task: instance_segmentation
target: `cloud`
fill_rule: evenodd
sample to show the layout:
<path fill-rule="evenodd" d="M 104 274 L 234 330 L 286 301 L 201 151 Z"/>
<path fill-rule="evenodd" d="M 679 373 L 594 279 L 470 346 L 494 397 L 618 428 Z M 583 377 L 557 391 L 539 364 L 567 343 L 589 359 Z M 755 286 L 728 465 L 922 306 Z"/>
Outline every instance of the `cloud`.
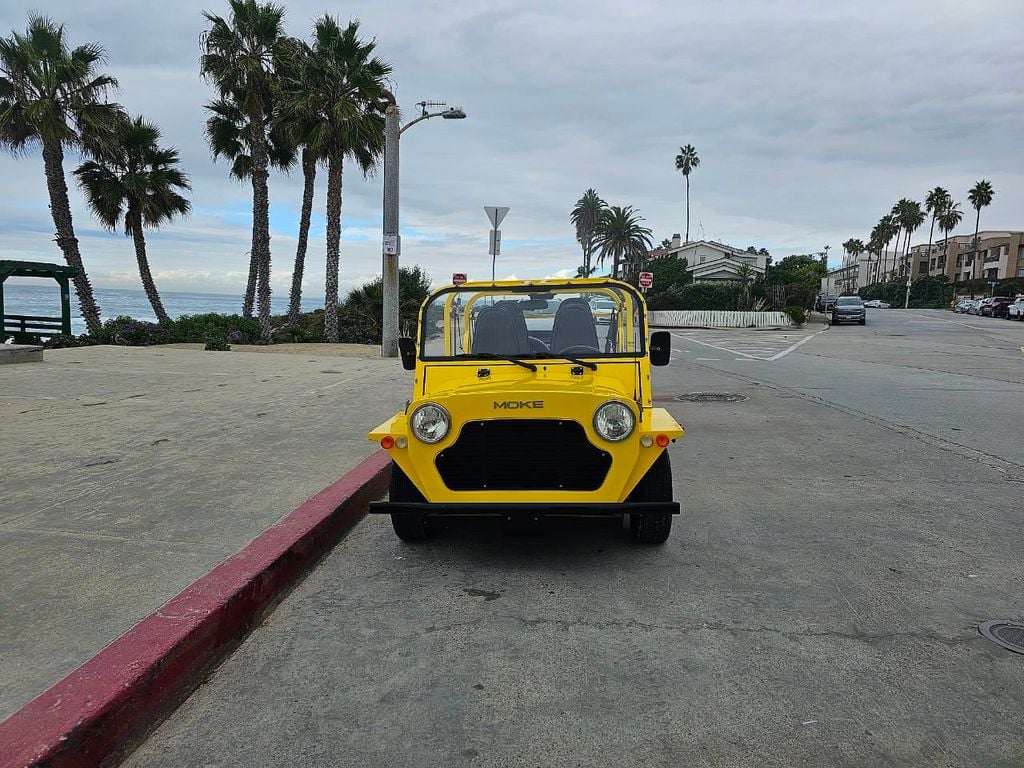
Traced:
<path fill-rule="evenodd" d="M 582 191 L 593 186 L 610 203 L 637 207 L 658 240 L 686 230 L 683 179 L 673 168 L 674 155 L 685 142 L 697 146 L 702 164 L 691 176 L 690 233 L 736 245 L 766 247 L 776 256 L 817 251 L 866 234 L 898 197 L 921 199 L 929 188 L 942 184 L 965 204 L 967 188 L 978 178 L 991 178 L 997 197 L 982 215 L 982 227 L 1024 229 L 1024 152 L 1018 138 L 1024 119 L 1024 51 L 1018 43 L 1019 1 L 987 0 L 967 6 L 947 0 L 828 5 L 808 0 L 679 4 L 666 0 L 602 0 L 458 2 L 439 6 L 406 0 L 355 0 L 344 7 L 342 19 L 356 17 L 394 67 L 396 92 L 407 119 L 422 98 L 445 98 L 466 108 L 468 120 L 428 120 L 404 134 L 401 143 L 403 264 L 420 264 L 440 283 L 457 270 L 478 278 L 491 275 L 484 205 L 509 205 L 497 271 L 527 277 L 574 274 L 580 257 L 567 214 Z M 213 162 L 203 139 L 204 103 L 213 94 L 197 73 L 203 10 L 227 11 L 221 0 L 157 4 L 50 0 L 46 13 L 65 24 L 72 42 L 101 41 L 109 51 L 108 70 L 120 79 L 119 101 L 158 123 L 192 179 L 194 214 L 147 236 L 151 261 L 161 288 L 241 294 L 247 276 L 250 229 L 250 188 L 228 178 L 226 164 Z M 0 256 L 58 261 L 40 157 L 0 157 Z M 364 177 L 350 169 L 345 173 L 341 273 L 346 287 L 380 272 L 381 176 Z M 72 207 L 84 257 L 97 286 L 139 287 L 130 240 L 97 227 L 72 184 Z M 287 291 L 294 260 L 302 180 L 300 171 L 270 177 L 274 293 Z M 319 173 L 304 290 L 322 296 L 325 270 L 324 172 Z M 287 4 L 289 32 L 305 36 L 322 4 L 299 0 Z M 0 31 L 24 28 L 26 13 L 6 6 L 0 13 Z M 69 153 L 64 166 L 69 174 L 79 160 Z"/>

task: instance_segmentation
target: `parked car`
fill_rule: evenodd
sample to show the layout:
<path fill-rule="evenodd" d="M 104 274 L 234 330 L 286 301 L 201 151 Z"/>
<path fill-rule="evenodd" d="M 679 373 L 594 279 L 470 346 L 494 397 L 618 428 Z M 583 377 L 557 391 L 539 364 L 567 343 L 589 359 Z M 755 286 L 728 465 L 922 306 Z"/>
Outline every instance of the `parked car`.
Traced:
<path fill-rule="evenodd" d="M 843 322 L 857 322 L 861 325 L 866 325 L 866 312 L 864 302 L 857 296 L 842 296 L 837 298 L 831 314 L 831 323 L 839 325 Z"/>
<path fill-rule="evenodd" d="M 891 305 L 879 299 L 875 299 L 864 302 L 864 306 L 870 308 L 891 308 Z"/>
<path fill-rule="evenodd" d="M 1007 309 L 1007 318 L 1013 320 L 1024 321 L 1024 295 L 1019 295 L 1012 304 L 1009 305 Z"/>
<path fill-rule="evenodd" d="M 822 293 L 815 298 L 814 311 L 816 311 L 825 313 L 833 309 L 837 296 L 833 294 L 827 294 Z"/>
<path fill-rule="evenodd" d="M 995 297 L 988 299 L 989 303 L 983 307 L 983 315 L 998 318 L 1003 318 L 1007 317 L 1007 310 L 1010 304 L 1014 303 L 1014 298 L 1010 297 Z"/>
<path fill-rule="evenodd" d="M 407 406 L 368 434 L 391 458 L 389 501 L 371 503 L 370 512 L 390 514 L 396 536 L 409 542 L 429 538 L 443 517 L 473 515 L 536 521 L 548 515 L 626 517 L 635 543 L 658 544 L 669 538 L 673 516 L 680 512 L 674 497 L 668 446 L 685 432 L 668 411 L 655 405 L 650 382 L 651 366 L 669 365 L 672 341 L 667 331 L 648 332 L 645 301 L 637 289 L 621 281 L 601 279 L 471 282 L 434 291 L 421 306 L 418 339 L 403 337 L 398 342 L 404 369 L 414 371 L 416 384 Z M 614 321 L 598 325 L 591 306 L 600 299 L 615 306 Z M 425 332 L 427 322 L 438 317 L 444 331 L 438 339 Z"/>
<path fill-rule="evenodd" d="M 970 299 L 962 299 L 954 304 L 953 311 L 956 313 L 966 313 L 969 307 L 974 301 Z"/>
<path fill-rule="evenodd" d="M 966 310 L 967 315 L 968 314 L 976 315 L 980 314 L 980 309 L 982 300 L 970 300 Z"/>

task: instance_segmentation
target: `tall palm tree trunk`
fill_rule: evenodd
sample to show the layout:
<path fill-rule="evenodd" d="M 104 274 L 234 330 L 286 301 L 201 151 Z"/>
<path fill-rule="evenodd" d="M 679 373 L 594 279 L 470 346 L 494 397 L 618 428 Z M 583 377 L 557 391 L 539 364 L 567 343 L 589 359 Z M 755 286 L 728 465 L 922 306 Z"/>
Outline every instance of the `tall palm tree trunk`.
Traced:
<path fill-rule="evenodd" d="M 258 268 L 256 288 L 259 321 L 261 329 L 261 341 L 268 344 L 271 339 L 270 303 L 271 291 L 269 282 L 271 262 L 269 224 L 268 155 L 262 106 L 255 104 L 249 109 L 250 141 L 252 152 L 253 225 L 252 254 Z"/>
<path fill-rule="evenodd" d="M 932 214 L 929 232 L 929 237 L 927 253 L 928 253 L 929 265 L 929 274 L 931 266 L 930 263 L 931 257 L 932 245 L 935 222 L 935 217 L 934 213 Z"/>
<path fill-rule="evenodd" d="M 312 152 L 307 148 L 303 148 L 301 161 L 304 179 L 303 197 L 295 261 L 293 272 L 288 315 L 288 319 L 291 324 L 297 322 L 301 306 L 302 281 L 311 219 L 311 215 L 315 189 L 316 165 L 316 160 Z"/>
<path fill-rule="evenodd" d="M 74 231 L 67 186 L 63 168 L 63 147 L 58 143 L 44 142 L 42 151 L 52 218 L 56 229 L 56 242 L 61 250 L 68 265 L 77 269 L 79 273 L 73 279 L 81 313 L 90 334 L 95 335 L 101 329 L 100 309 L 96 302 L 91 284 L 85 270 Z"/>
<path fill-rule="evenodd" d="M 255 299 L 255 294 L 259 271 L 256 257 L 251 249 L 249 255 L 250 259 L 248 279 L 244 297 L 242 313 L 245 318 L 252 318 Z M 253 241 L 255 241 L 255 222 L 254 220 L 253 233 Z"/>
<path fill-rule="evenodd" d="M 326 229 L 327 241 L 326 275 L 325 284 L 325 339 L 329 342 L 339 342 L 338 315 L 338 305 L 341 215 L 342 205 L 342 180 L 343 162 L 341 157 L 332 154 L 328 162 L 327 205 L 326 209 L 327 217 Z"/>
<path fill-rule="evenodd" d="M 980 221 L 980 206 L 976 210 L 976 225 L 972 247 L 973 251 L 972 258 L 972 268 L 971 275 L 972 279 L 978 278 L 982 270 L 981 266 L 978 262 L 979 253 L 978 252 L 978 236 Z"/>
<path fill-rule="evenodd" d="M 686 229 L 685 242 L 689 244 L 690 207 L 689 200 L 689 174 L 685 174 L 686 190 Z"/>
<path fill-rule="evenodd" d="M 129 209 L 126 214 L 126 221 L 127 227 L 133 239 L 141 280 L 148 299 L 154 311 L 157 320 L 161 322 L 170 320 L 163 306 L 153 279 L 148 261 L 141 214 L 138 210 Z"/>

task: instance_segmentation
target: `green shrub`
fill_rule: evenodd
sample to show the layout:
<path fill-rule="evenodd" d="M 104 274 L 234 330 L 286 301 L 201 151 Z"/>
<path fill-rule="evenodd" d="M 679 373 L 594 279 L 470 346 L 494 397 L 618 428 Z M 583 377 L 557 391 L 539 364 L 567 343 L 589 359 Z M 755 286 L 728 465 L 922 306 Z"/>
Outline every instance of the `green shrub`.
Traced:
<path fill-rule="evenodd" d="M 795 325 L 803 325 L 807 320 L 807 312 L 804 307 L 797 305 L 791 305 L 786 307 L 784 311 L 785 313 Z"/>
<path fill-rule="evenodd" d="M 227 315 L 212 313 L 195 315 L 184 315 L 163 325 L 171 331 L 173 341 L 181 343 L 204 343 L 209 335 L 218 335 L 233 344 L 254 344 L 261 338 L 259 322 L 256 318 L 246 318 L 239 315 Z"/>
<path fill-rule="evenodd" d="M 686 285 L 676 285 L 658 293 L 652 294 L 647 301 L 650 310 L 736 310 L 740 289 L 736 282 L 709 283 L 693 283 Z"/>

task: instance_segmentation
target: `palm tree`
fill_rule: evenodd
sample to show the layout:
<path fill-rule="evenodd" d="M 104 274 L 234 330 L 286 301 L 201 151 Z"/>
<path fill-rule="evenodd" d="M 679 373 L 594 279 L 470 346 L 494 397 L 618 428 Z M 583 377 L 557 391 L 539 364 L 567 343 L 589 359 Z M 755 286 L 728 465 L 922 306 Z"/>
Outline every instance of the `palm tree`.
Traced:
<path fill-rule="evenodd" d="M 301 150 L 300 164 L 303 175 L 303 194 L 295 259 L 292 274 L 292 281 L 287 314 L 288 323 L 297 323 L 301 309 L 302 284 L 315 189 L 317 166 L 324 158 L 317 155 L 314 147 L 302 141 L 302 137 L 309 134 L 313 127 L 310 123 L 316 117 L 295 112 L 278 114 L 275 125 L 280 126 L 290 139 L 290 145 Z M 293 40 L 291 54 L 284 69 L 283 84 L 285 101 L 294 97 L 297 88 L 300 92 L 303 87 L 302 74 L 313 51 L 301 40 Z"/>
<path fill-rule="evenodd" d="M 645 220 L 630 206 L 612 206 L 603 213 L 596 235 L 596 244 L 598 251 L 598 264 L 602 265 L 607 257 L 612 257 L 612 276 L 628 279 L 634 275 L 647 256 L 652 244 L 652 231 L 640 223 Z M 620 275 L 619 268 L 621 263 L 624 274 Z"/>
<path fill-rule="evenodd" d="M 277 70 L 289 47 L 283 32 L 284 8 L 273 4 L 262 4 L 252 0 L 229 0 L 231 13 L 228 19 L 207 12 L 203 14 L 210 26 L 201 39 L 202 51 L 200 66 L 202 75 L 216 87 L 222 99 L 238 98 L 244 115 L 250 159 L 250 176 L 253 193 L 253 223 L 251 257 L 257 270 L 258 313 L 263 341 L 270 341 L 270 280 L 271 258 L 269 224 L 268 156 L 267 115 L 277 87 Z"/>
<path fill-rule="evenodd" d="M 132 237 L 142 283 L 157 319 L 161 321 L 169 319 L 155 286 L 147 258 L 144 227 L 157 228 L 162 223 L 171 221 L 175 215 L 185 216 L 190 211 L 190 203 L 176 191 L 191 189 L 187 177 L 178 167 L 178 153 L 176 149 L 159 147 L 160 129 L 140 117 L 132 119 L 123 114 L 115 130 L 115 144 L 96 154 L 96 159 L 85 162 L 75 172 L 90 208 L 100 223 L 112 231 L 123 223 L 125 234 Z"/>
<path fill-rule="evenodd" d="M 879 266 L 878 273 L 879 277 L 888 271 L 887 266 L 887 253 L 890 243 L 894 237 L 899 238 L 900 228 L 892 214 L 882 217 L 879 222 L 876 228 L 878 236 L 877 244 L 878 242 Z"/>
<path fill-rule="evenodd" d="M 31 15 L 25 34 L 13 32 L 9 38 L 0 39 L 0 144 L 14 155 L 21 155 L 29 145 L 41 146 L 52 218 L 56 231 L 56 241 L 68 265 L 78 270 L 74 282 L 80 309 L 89 333 L 96 334 L 101 327 L 100 312 L 82 260 L 74 229 L 63 163 L 65 148 L 84 149 L 99 146 L 107 139 L 121 110 L 119 105 L 105 102 L 107 93 L 118 87 L 115 79 L 98 71 L 98 67 L 105 59 L 105 50 L 97 44 L 86 44 L 70 50 L 62 27 L 41 15 Z"/>
<path fill-rule="evenodd" d="M 299 138 L 317 157 L 325 157 L 328 171 L 327 194 L 327 257 L 325 295 L 325 338 L 330 342 L 338 341 L 338 283 L 340 252 L 343 164 L 346 157 L 353 159 L 365 175 L 374 168 L 383 151 L 384 135 L 384 112 L 388 103 L 385 79 L 391 71 L 390 64 L 372 55 L 377 43 L 359 39 L 359 22 L 351 21 L 344 30 L 332 16 L 324 15 L 315 22 L 313 47 L 301 71 L 301 87 L 290 88 L 286 96 L 285 114 L 305 116 L 305 126 Z"/>
<path fill-rule="evenodd" d="M 991 204 L 994 196 L 994 191 L 990 182 L 983 178 L 975 184 L 968 193 L 968 198 L 972 206 L 976 211 L 976 225 L 972 248 L 972 277 L 981 277 L 982 265 L 978 265 L 977 271 L 973 266 L 978 257 L 977 251 L 981 209 Z"/>
<path fill-rule="evenodd" d="M 249 132 L 242 96 L 235 94 L 228 97 L 221 97 L 203 106 L 211 115 L 206 121 L 205 134 L 215 160 L 222 157 L 232 162 L 230 175 L 240 182 L 251 178 L 252 158 L 249 146 Z M 286 172 L 295 162 L 295 149 L 283 123 L 273 121 L 269 106 L 266 117 L 268 162 L 270 166 Z M 252 317 L 256 287 L 259 271 L 257 262 L 250 250 L 249 274 L 243 301 L 243 317 Z"/>
<path fill-rule="evenodd" d="M 931 220 L 929 234 L 928 250 L 929 260 L 931 256 L 934 227 L 938 216 L 951 202 L 949 191 L 941 187 L 937 186 L 926 195 L 925 202 L 925 209 L 930 215 Z"/>
<path fill-rule="evenodd" d="M 950 202 L 939 214 L 937 218 L 937 222 L 944 235 L 944 241 L 943 260 L 948 262 L 949 233 L 961 223 L 963 217 L 963 213 L 960 209 L 960 203 L 956 203 Z M 954 271 L 953 283 L 956 284 L 956 271 Z"/>
<path fill-rule="evenodd" d="M 591 263 L 595 247 L 595 238 L 597 229 L 607 205 L 594 189 L 590 188 L 580 198 L 571 212 L 570 219 L 576 230 L 576 238 L 583 250 L 583 272 L 589 276 L 593 268 Z"/>
<path fill-rule="evenodd" d="M 689 243 L 689 221 L 690 217 L 689 194 L 689 177 L 692 171 L 698 167 L 700 162 L 696 149 L 690 144 L 680 148 L 680 152 L 675 159 L 675 168 L 684 174 L 686 181 L 686 237 L 685 242 Z"/>
<path fill-rule="evenodd" d="M 909 276 L 911 272 L 910 258 L 911 238 L 912 234 L 923 225 L 927 217 L 919 202 L 904 199 L 900 201 L 900 213 L 898 222 L 906 233 L 900 276 Z"/>
<path fill-rule="evenodd" d="M 748 262 L 741 262 L 736 269 L 736 279 L 739 283 L 741 288 L 740 299 L 741 304 L 744 309 L 749 308 L 749 293 L 751 284 L 757 276 L 754 268 Z"/>

